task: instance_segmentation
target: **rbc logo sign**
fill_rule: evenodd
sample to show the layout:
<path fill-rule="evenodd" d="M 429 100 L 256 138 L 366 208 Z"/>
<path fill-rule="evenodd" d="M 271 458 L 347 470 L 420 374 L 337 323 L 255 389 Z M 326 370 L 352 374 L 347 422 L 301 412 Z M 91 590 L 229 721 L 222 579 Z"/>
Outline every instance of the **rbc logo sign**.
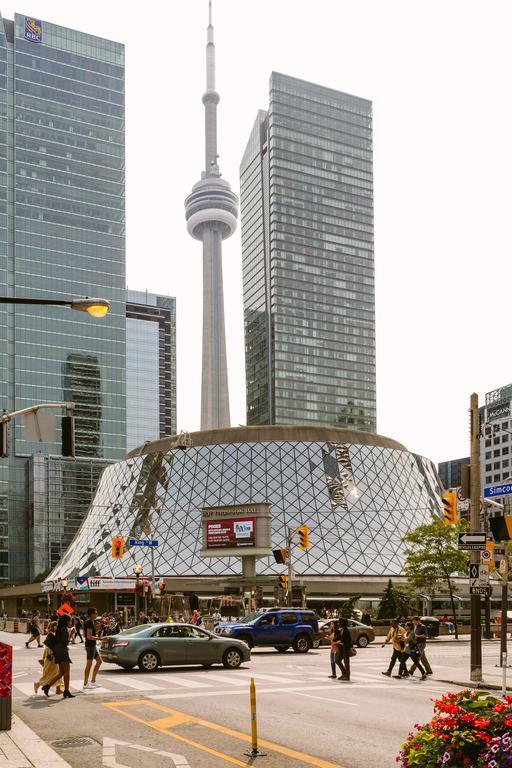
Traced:
<path fill-rule="evenodd" d="M 33 42 L 42 43 L 42 24 L 41 20 L 37 20 L 32 18 L 25 17 L 25 38 Z"/>

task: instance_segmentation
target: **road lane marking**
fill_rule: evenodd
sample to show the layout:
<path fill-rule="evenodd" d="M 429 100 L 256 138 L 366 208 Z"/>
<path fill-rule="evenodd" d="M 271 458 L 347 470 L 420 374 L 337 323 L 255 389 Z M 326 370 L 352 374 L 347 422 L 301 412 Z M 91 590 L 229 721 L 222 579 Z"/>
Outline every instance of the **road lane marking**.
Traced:
<path fill-rule="evenodd" d="M 128 767 L 116 761 L 116 746 L 121 746 L 170 758 L 176 768 L 190 768 L 189 764 L 184 756 L 160 750 L 142 745 L 130 743 L 104 736 L 102 748 L 102 764 L 103 768 L 126 768 Z"/>
<path fill-rule="evenodd" d="M 164 690 L 164 687 L 149 680 L 141 679 L 141 680 L 130 677 L 119 677 L 100 675 L 100 679 L 103 680 L 103 679 L 123 685 L 129 689 L 131 688 L 142 691 L 147 690 Z"/>
<path fill-rule="evenodd" d="M 246 678 L 248 681 L 252 677 L 256 679 L 260 679 L 265 681 L 269 681 L 275 683 L 289 683 L 290 679 L 270 674 L 261 673 L 257 672 L 249 671 L 241 671 L 237 672 L 238 676 Z"/>
<path fill-rule="evenodd" d="M 251 743 L 251 735 L 184 713 L 166 707 L 146 700 L 135 700 L 126 702 L 106 703 L 102 705 L 120 714 L 175 739 L 179 740 L 195 748 L 221 758 L 230 763 L 247 768 L 247 761 L 242 762 L 231 756 L 217 751 L 199 742 L 193 741 L 156 724 L 175 718 L 185 717 L 186 721 L 223 734 L 247 743 Z M 303 763 L 320 768 L 344 768 L 330 762 L 259 738 L 258 745 Z M 134 706 L 146 706 L 167 713 L 168 717 L 160 718 L 153 721 L 148 721 L 125 710 Z"/>
<path fill-rule="evenodd" d="M 169 674 L 157 674 L 156 679 L 162 681 L 170 682 L 178 686 L 189 688 L 211 688 L 212 686 L 199 680 L 193 681 L 181 676 L 177 673 L 171 673 Z"/>

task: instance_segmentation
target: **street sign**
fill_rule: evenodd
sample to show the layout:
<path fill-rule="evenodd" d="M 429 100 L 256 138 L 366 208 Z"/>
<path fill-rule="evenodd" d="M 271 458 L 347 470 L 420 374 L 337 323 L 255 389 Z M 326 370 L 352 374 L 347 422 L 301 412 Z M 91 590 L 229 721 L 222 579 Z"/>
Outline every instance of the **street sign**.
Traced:
<path fill-rule="evenodd" d="M 469 577 L 471 581 L 474 581 L 479 579 L 480 573 L 480 565 L 478 564 L 470 564 L 469 569 Z"/>
<path fill-rule="evenodd" d="M 473 595 L 490 596 L 491 594 L 491 587 L 489 586 L 474 586 L 470 587 L 470 594 Z"/>
<path fill-rule="evenodd" d="M 492 550 L 489 549 L 485 549 L 481 551 L 480 558 L 482 563 L 490 563 L 493 559 L 493 554 Z"/>
<path fill-rule="evenodd" d="M 159 546 L 159 540 L 141 539 L 129 539 L 129 546 L 139 546 L 154 547 Z"/>
<path fill-rule="evenodd" d="M 458 549 L 467 551 L 476 550 L 486 550 L 486 532 L 465 532 L 458 534 Z"/>
<path fill-rule="evenodd" d="M 500 484 L 484 487 L 483 492 L 483 498 L 491 498 L 503 496 L 512 494 L 512 483 L 504 483 Z"/>

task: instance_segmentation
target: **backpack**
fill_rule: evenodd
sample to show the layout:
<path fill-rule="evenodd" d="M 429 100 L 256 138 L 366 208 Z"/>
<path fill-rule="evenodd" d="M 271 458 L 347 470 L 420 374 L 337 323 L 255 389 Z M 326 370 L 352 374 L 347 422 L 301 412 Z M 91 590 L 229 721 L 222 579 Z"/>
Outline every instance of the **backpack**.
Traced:
<path fill-rule="evenodd" d="M 50 633 L 45 637 L 44 644 L 51 650 L 53 650 L 55 646 L 56 642 L 56 638 L 54 634 Z"/>

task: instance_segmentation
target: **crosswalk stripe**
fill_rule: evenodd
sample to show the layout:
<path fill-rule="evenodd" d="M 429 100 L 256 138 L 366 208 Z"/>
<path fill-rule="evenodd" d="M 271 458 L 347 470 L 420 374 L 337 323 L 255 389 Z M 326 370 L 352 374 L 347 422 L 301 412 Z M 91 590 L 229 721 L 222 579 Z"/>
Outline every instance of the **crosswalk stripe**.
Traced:
<path fill-rule="evenodd" d="M 273 675 L 250 671 L 244 671 L 238 671 L 236 674 L 250 679 L 252 677 L 256 679 L 260 679 L 265 681 L 269 681 L 275 683 L 286 683 L 293 682 L 288 678 L 280 677 Z"/>
<path fill-rule="evenodd" d="M 141 679 L 136 679 L 132 677 L 124 676 L 105 676 L 100 674 L 99 678 L 101 681 L 106 680 L 117 684 L 124 687 L 131 688 L 142 691 L 147 690 L 164 690 L 163 686 L 158 685 L 151 680 Z"/>
<path fill-rule="evenodd" d="M 34 695 L 34 690 L 33 683 L 18 683 L 13 681 L 13 687 L 14 687 L 19 690 L 27 696 Z"/>
<path fill-rule="evenodd" d="M 222 683 L 227 683 L 231 685 L 238 686 L 247 684 L 246 678 L 242 678 L 235 673 L 228 675 L 218 674 L 215 672 L 211 673 L 205 673 L 206 680 L 211 681 L 218 681 Z"/>
<path fill-rule="evenodd" d="M 70 681 L 70 687 L 75 690 L 82 691 L 83 689 L 83 679 L 74 679 Z M 92 689 L 87 690 L 89 691 L 84 691 L 84 693 L 111 693 L 110 689 L 104 687 L 100 685 L 98 688 Z"/>
<path fill-rule="evenodd" d="M 202 682 L 198 679 L 194 681 L 183 677 L 177 673 L 170 673 L 168 674 L 159 674 L 155 677 L 160 681 L 163 681 L 179 686 L 187 688 L 210 688 L 211 686 L 207 683 Z"/>

